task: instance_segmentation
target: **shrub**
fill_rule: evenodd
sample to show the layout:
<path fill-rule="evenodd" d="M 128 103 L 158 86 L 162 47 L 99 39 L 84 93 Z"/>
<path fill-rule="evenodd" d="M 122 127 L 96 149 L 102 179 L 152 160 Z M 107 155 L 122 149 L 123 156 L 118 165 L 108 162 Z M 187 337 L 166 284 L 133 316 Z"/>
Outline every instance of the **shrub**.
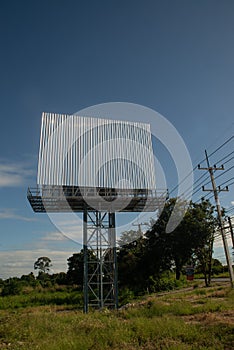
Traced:
<path fill-rule="evenodd" d="M 181 287 L 186 283 L 185 281 L 185 277 L 180 280 L 176 280 L 170 273 L 171 272 L 164 272 L 161 276 L 153 277 L 155 276 L 150 276 L 149 281 L 149 287 L 151 292 L 168 291 L 172 290 L 176 288 Z"/>
<path fill-rule="evenodd" d="M 22 292 L 22 286 L 23 288 L 22 282 L 17 279 L 13 278 L 7 279 L 4 283 L 1 294 L 2 296 L 15 295 L 20 294 L 21 290 Z"/>
<path fill-rule="evenodd" d="M 124 305 L 128 303 L 133 299 L 134 299 L 135 296 L 133 291 L 127 288 L 126 288 L 119 290 L 119 302 L 120 306 Z"/>

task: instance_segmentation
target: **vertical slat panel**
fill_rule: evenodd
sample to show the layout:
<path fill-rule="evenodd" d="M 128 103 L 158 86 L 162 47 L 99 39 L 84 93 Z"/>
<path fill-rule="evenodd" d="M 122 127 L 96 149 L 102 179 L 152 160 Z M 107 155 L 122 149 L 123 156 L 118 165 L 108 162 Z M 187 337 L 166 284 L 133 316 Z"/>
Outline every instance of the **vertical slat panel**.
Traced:
<path fill-rule="evenodd" d="M 124 179 L 129 181 L 134 188 L 155 188 L 154 160 L 153 155 L 152 142 L 149 124 L 107 120 L 85 117 L 54 114 L 47 113 L 43 113 L 42 118 L 39 155 L 38 164 L 38 175 L 37 180 L 39 185 L 58 185 L 81 186 L 114 187 L 116 183 Z M 86 157 L 89 150 L 93 150 L 92 157 L 88 156 L 88 163 L 86 167 L 81 166 L 82 160 Z M 98 175 L 95 172 L 98 166 L 103 166 Z M 138 152 L 140 148 L 135 145 L 142 145 L 142 152 Z M 141 164 L 139 169 L 136 164 Z M 77 178 L 80 171 L 80 179 Z M 148 148 L 148 152 L 143 151 Z"/>

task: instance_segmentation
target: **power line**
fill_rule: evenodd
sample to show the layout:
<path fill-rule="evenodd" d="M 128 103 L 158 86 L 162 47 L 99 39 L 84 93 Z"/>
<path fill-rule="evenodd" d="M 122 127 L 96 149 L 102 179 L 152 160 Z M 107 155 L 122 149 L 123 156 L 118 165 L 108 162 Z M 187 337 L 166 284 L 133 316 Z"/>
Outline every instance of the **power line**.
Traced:
<path fill-rule="evenodd" d="M 232 169 L 234 168 L 234 164 L 233 166 L 226 170 L 216 177 L 215 178 L 216 180 L 220 177 L 224 175 L 224 174 L 228 172 Z"/>
<path fill-rule="evenodd" d="M 205 173 L 204 172 L 194 183 L 195 187 L 191 188 L 188 188 L 182 193 L 187 195 L 186 196 L 185 200 L 189 198 L 191 193 L 192 197 L 193 196 L 200 191 L 199 187 L 202 183 L 202 182 L 207 180 L 210 176 Z M 197 165 L 175 186 L 170 192 L 169 190 L 169 194 L 171 197 L 171 195 L 180 185 L 181 184 L 197 169 Z M 232 140 L 234 139 L 234 135 L 230 137 L 219 146 L 213 151 L 209 154 L 209 158 L 210 157 L 212 156 L 226 145 Z M 233 151 L 228 154 L 216 162 L 216 164 L 221 162 L 231 156 L 234 152 L 234 151 Z M 201 197 L 208 199 L 207 200 L 211 199 L 213 195 L 207 194 Z M 223 175 L 232 169 L 234 166 L 225 171 L 225 172 L 217 176 L 216 179 Z M 221 186 L 227 183 L 232 180 L 234 179 L 232 178 L 219 185 Z M 227 160 L 224 164 L 225 164 L 234 159 L 234 157 L 231 157 L 231 158 Z M 206 182 L 202 185 L 204 186 L 209 185 L 210 181 Z M 200 163 L 204 162 L 206 159 L 205 157 Z M 201 200 L 199 199 L 194 203 L 197 203 Z M 213 172 L 217 171 L 213 168 Z M 229 184 L 229 186 L 233 184 L 234 182 Z"/>
<path fill-rule="evenodd" d="M 210 193 L 206 194 L 208 195 L 208 198 L 205 199 L 209 200 L 213 197 L 213 193 L 208 194 Z M 206 196 L 207 195 L 203 196 L 206 197 Z"/>
<path fill-rule="evenodd" d="M 201 179 L 208 174 L 204 173 L 193 183 L 195 184 Z M 208 179 L 209 176 L 205 177 Z"/>
<path fill-rule="evenodd" d="M 222 148 L 233 139 L 234 139 L 234 135 L 232 136 L 221 145 L 215 150 L 210 154 L 207 156 L 210 157 L 213 155 Z"/>
<path fill-rule="evenodd" d="M 221 135 L 224 137 L 225 136 L 227 136 L 225 135 L 231 131 L 234 126 L 234 122 L 233 122 L 223 130 L 220 134 Z M 220 140 L 220 136 L 216 137 L 216 138 L 211 145 L 207 147 L 207 151 L 208 150 L 214 146 L 214 145 L 218 143 L 216 142 Z"/>
<path fill-rule="evenodd" d="M 209 184 L 210 182 L 211 181 L 207 181 L 207 182 L 203 184 L 202 182 L 201 182 L 194 187 L 192 188 L 187 188 L 183 193 L 183 195 L 185 195 L 187 191 L 188 192 L 186 198 L 185 196 L 185 200 L 189 198 L 191 194 L 193 197 L 195 194 L 201 190 L 201 185 L 205 186 Z M 206 175 L 208 174 L 204 173 L 203 174 L 203 175 L 198 178 L 194 183 L 194 184 L 196 183 L 202 178 Z M 203 181 L 207 180 L 209 177 L 209 175 L 203 180 Z M 216 171 L 215 169 L 214 172 Z"/>
<path fill-rule="evenodd" d="M 214 238 L 216 239 L 217 238 L 223 239 L 222 238 L 221 234 L 217 234 Z M 229 231 L 227 232 L 225 232 L 226 237 L 227 236 L 230 236 L 231 234 L 231 232 Z M 227 227 L 226 229 L 228 229 Z"/>
<path fill-rule="evenodd" d="M 200 189 L 200 187 L 202 183 L 203 182 L 198 182 L 200 183 L 195 186 L 196 187 L 191 188 L 187 188 L 183 193 L 184 195 L 187 191 L 188 193 L 193 191 L 193 195 L 194 193 L 194 191 L 199 187 Z M 201 176 L 193 183 L 195 184 L 200 180 L 206 175 L 208 174 L 204 173 L 203 172 L 202 176 Z M 208 179 L 209 175 L 208 177 L 205 177 L 207 178 L 203 180 L 203 181 L 207 179 Z"/>
<path fill-rule="evenodd" d="M 234 159 L 234 156 L 230 158 L 230 159 L 223 163 L 223 165 L 227 164 L 229 162 L 233 159 Z M 233 153 L 234 153 L 234 152 L 233 151 Z"/>
<path fill-rule="evenodd" d="M 226 181 L 219 185 L 221 186 L 225 185 L 227 183 L 232 180 L 234 180 L 234 177 L 232 177 L 232 178 Z"/>
<path fill-rule="evenodd" d="M 179 186 L 181 184 L 193 173 L 196 168 L 197 170 L 197 166 L 196 166 L 179 182 L 170 192 L 169 190 L 169 195 L 171 195 Z M 232 136 L 222 144 L 216 148 L 213 152 L 208 155 L 210 158 L 213 155 L 227 144 L 233 139 L 234 139 L 234 136 Z M 199 162 L 200 164 L 204 162 L 206 159 L 205 157 L 203 160 Z"/>
<path fill-rule="evenodd" d="M 231 152 L 227 155 L 221 159 L 217 161 L 216 160 L 216 164 L 220 163 L 234 153 L 234 151 Z"/>
<path fill-rule="evenodd" d="M 212 192 L 211 194 L 207 193 L 207 194 L 202 196 L 202 198 L 206 199 L 205 198 L 207 199 L 205 200 L 210 200 L 213 196 Z M 233 178 L 232 178 L 228 180 L 223 183 L 218 187 L 220 187 L 227 183 L 227 186 L 230 186 L 234 184 L 234 182 L 230 183 L 227 182 L 231 181 L 233 179 L 234 179 L 234 178 Z M 197 201 L 194 202 L 197 203 L 201 200 L 199 198 Z"/>
<path fill-rule="evenodd" d="M 230 183 L 227 185 L 230 186 L 234 184 L 234 182 Z M 230 181 L 230 180 L 229 179 L 229 181 Z"/>
<path fill-rule="evenodd" d="M 169 190 L 169 194 L 170 196 L 172 192 L 173 193 L 179 186 L 181 184 L 192 174 L 197 167 L 196 165 L 183 179 L 184 180 L 179 181 L 181 182 L 179 183 L 170 191 Z"/>

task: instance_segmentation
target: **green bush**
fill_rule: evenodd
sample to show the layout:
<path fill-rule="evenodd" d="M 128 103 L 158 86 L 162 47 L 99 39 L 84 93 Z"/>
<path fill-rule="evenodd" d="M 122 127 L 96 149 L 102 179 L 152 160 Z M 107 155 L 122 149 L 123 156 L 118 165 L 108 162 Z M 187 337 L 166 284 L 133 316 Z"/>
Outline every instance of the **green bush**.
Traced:
<path fill-rule="evenodd" d="M 133 300 L 135 296 L 134 292 L 128 288 L 123 288 L 125 289 L 120 289 L 119 292 L 119 305 L 121 306 L 126 304 Z"/>
<path fill-rule="evenodd" d="M 186 285 L 186 281 L 185 277 L 182 277 L 181 280 L 176 280 L 173 275 L 169 272 L 166 272 L 162 274 L 162 275 L 158 277 L 150 276 L 149 281 L 149 287 L 151 292 L 169 291 L 175 289 L 184 285 Z"/>
<path fill-rule="evenodd" d="M 17 279 L 15 278 L 11 278 L 7 280 L 6 280 L 3 285 L 1 293 L 2 296 L 15 295 L 20 294 L 21 290 L 22 292 L 23 283 Z"/>

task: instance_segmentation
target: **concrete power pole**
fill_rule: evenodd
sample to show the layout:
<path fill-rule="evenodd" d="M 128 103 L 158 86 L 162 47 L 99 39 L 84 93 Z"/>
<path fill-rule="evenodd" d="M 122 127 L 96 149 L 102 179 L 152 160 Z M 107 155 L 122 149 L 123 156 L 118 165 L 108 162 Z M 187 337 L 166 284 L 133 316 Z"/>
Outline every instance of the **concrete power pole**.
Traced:
<path fill-rule="evenodd" d="M 138 232 L 140 237 L 144 236 L 143 235 L 143 232 L 141 228 L 141 226 L 148 226 L 150 228 L 152 227 L 151 224 L 150 224 L 146 222 L 142 223 L 133 223 L 132 226 L 137 226 L 138 228 Z"/>
<path fill-rule="evenodd" d="M 230 217 L 228 217 L 229 226 L 232 240 L 233 250 L 234 248 L 234 236 L 232 224 L 232 221 Z"/>
<path fill-rule="evenodd" d="M 223 243 L 226 259 L 229 271 L 230 281 L 232 289 L 234 286 L 234 276 L 230 254 L 228 247 L 227 239 L 225 234 L 225 230 L 223 224 L 222 214 L 220 204 L 218 193 L 218 192 L 223 191 L 228 191 L 228 190 L 227 186 L 225 190 L 224 190 L 217 188 L 214 176 L 213 170 L 224 170 L 224 167 L 217 168 L 216 166 L 212 167 L 210 165 L 208 156 L 206 151 L 205 151 L 207 166 L 206 168 L 201 168 L 199 164 L 198 169 L 203 170 L 208 170 L 209 172 L 212 185 L 212 189 L 205 189 L 204 186 L 202 187 L 203 191 L 208 191 L 213 192 L 217 210 L 220 227 L 220 231 L 222 236 Z"/>
<path fill-rule="evenodd" d="M 139 237 L 142 237 L 143 233 L 141 227 L 141 225 L 144 225 L 141 223 L 136 223 L 138 224 L 133 223 L 132 226 L 137 226 L 138 227 L 138 231 Z"/>

